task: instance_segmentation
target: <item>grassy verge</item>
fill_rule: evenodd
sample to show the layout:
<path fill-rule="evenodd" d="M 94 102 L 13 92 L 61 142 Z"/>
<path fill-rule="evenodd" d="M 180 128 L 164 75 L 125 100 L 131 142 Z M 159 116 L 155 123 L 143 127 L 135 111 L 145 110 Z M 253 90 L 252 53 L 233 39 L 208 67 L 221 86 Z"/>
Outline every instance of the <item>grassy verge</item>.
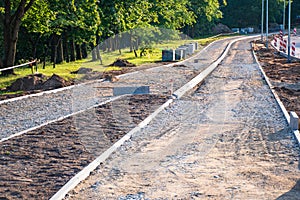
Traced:
<path fill-rule="evenodd" d="M 45 69 L 42 69 L 42 64 L 38 64 L 38 72 L 50 77 L 51 75 L 56 74 L 68 80 L 73 79 L 80 78 L 78 75 L 70 73 L 77 70 L 81 67 L 91 68 L 95 71 L 101 72 L 112 69 L 114 70 L 118 70 L 118 68 L 107 68 L 106 66 L 114 62 L 118 58 L 125 59 L 132 63 L 136 64 L 138 66 L 147 63 L 151 63 L 156 62 L 161 60 L 161 49 L 167 49 L 176 48 L 181 45 L 185 43 L 193 41 L 197 41 L 200 46 L 205 46 L 214 41 L 224 38 L 229 36 L 222 36 L 218 37 L 201 38 L 194 40 L 180 40 L 168 41 L 160 44 L 156 44 L 147 49 L 145 56 L 139 57 L 140 50 L 137 51 L 138 57 L 135 57 L 135 54 L 133 52 L 129 52 L 129 49 L 121 49 L 121 55 L 119 51 L 107 53 L 101 52 L 103 62 L 102 66 L 99 61 L 92 62 L 90 56 L 86 59 L 79 61 L 68 63 L 57 64 L 55 69 L 51 63 L 47 63 Z M 15 69 L 15 75 L 4 77 L 0 77 L 0 88 L 5 88 L 17 79 L 28 75 L 32 73 L 30 67 L 21 68 Z M 0 92 L 0 94 L 4 94 L 4 92 Z"/>

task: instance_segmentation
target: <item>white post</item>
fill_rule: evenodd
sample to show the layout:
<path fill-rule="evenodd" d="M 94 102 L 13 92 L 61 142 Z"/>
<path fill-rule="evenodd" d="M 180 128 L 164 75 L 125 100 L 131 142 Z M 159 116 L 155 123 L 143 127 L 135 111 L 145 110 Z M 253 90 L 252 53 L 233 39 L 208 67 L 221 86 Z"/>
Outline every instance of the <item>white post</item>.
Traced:
<path fill-rule="evenodd" d="M 268 0 L 266 0 L 266 47 L 268 50 Z"/>
<path fill-rule="evenodd" d="M 286 0 L 284 0 L 284 4 L 283 13 L 283 31 L 282 29 L 283 32 L 283 36 L 285 33 L 285 10 L 286 4 Z"/>
<path fill-rule="evenodd" d="M 261 41 L 263 42 L 264 27 L 264 0 L 262 0 L 262 5 L 261 12 L 262 10 L 261 17 Z"/>
<path fill-rule="evenodd" d="M 288 58 L 287 62 L 290 63 L 291 61 L 291 57 L 290 53 L 291 54 L 290 50 L 291 42 L 291 1 L 289 0 L 288 15 Z"/>

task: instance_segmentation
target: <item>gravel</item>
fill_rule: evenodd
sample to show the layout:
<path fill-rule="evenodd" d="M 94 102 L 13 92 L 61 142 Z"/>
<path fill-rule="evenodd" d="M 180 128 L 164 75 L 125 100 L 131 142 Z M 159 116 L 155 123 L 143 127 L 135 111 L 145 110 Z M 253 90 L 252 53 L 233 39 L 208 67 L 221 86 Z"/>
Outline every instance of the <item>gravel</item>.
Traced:
<path fill-rule="evenodd" d="M 197 58 L 201 58 L 201 62 L 197 63 L 192 59 L 183 63 L 187 67 L 159 67 L 122 76 L 119 81 L 115 83 L 105 82 L 95 82 L 73 87 L 70 89 L 61 91 L 54 93 L 46 93 L 40 96 L 33 96 L 14 101 L 3 103 L 0 102 L 0 139 L 5 138 L 17 133 L 62 117 L 78 111 L 86 109 L 94 105 L 110 99 L 111 93 L 111 89 L 106 89 L 108 88 L 122 86 L 149 85 L 152 93 L 159 94 L 166 94 L 179 88 L 219 57 L 223 50 L 231 39 L 228 39 L 216 42 L 204 50 L 200 52 Z"/>
<path fill-rule="evenodd" d="M 174 102 L 170 107 L 162 112 L 147 126 L 128 141 L 84 182 L 77 186 L 66 199 L 158 199 L 193 199 L 197 198 L 210 199 L 296 199 L 300 196 L 299 185 L 299 148 L 296 143 L 285 119 L 270 90 L 264 81 L 250 51 L 250 46 L 247 40 L 235 44 L 228 56 L 196 92 Z M 101 183 L 91 188 L 96 183 Z"/>

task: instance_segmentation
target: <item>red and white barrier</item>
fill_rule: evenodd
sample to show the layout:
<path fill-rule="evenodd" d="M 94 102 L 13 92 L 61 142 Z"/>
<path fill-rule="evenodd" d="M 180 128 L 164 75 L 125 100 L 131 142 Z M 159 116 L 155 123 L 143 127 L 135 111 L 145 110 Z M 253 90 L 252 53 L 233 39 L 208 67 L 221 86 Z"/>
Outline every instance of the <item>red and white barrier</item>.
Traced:
<path fill-rule="evenodd" d="M 278 45 L 277 46 L 278 40 L 276 36 L 274 36 L 274 45 L 276 49 Z"/>
<path fill-rule="evenodd" d="M 297 29 L 295 28 L 294 27 L 293 32 L 294 36 L 298 35 L 297 34 Z"/>
<path fill-rule="evenodd" d="M 292 48 L 291 46 L 292 50 L 291 55 L 294 56 L 295 56 L 296 47 L 296 43 L 294 42 L 292 42 Z"/>
<path fill-rule="evenodd" d="M 283 39 L 283 31 L 281 29 L 279 35 L 280 35 L 280 39 Z"/>
<path fill-rule="evenodd" d="M 282 47 L 282 51 L 286 53 L 287 47 L 287 40 L 283 40 Z"/>

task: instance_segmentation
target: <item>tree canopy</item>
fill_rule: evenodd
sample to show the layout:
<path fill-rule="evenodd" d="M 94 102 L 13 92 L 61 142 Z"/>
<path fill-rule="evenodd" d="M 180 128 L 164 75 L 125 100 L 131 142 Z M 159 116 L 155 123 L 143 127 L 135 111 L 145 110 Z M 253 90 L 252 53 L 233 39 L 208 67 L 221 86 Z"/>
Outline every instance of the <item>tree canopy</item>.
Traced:
<path fill-rule="evenodd" d="M 86 57 L 88 52 L 101 42 L 120 33 L 143 27 L 162 27 L 173 30 L 179 30 L 193 37 L 209 34 L 213 27 L 218 23 L 223 23 L 231 27 L 236 27 L 259 26 L 260 22 L 261 6 L 261 0 L 255 0 L 251 1 L 245 0 L 173 0 L 166 1 L 158 0 L 75 0 L 68 1 L 60 0 L 4 0 L 0 2 L 0 48 L 1 68 L 8 67 L 15 64 L 21 59 L 27 59 L 31 57 L 36 57 L 40 58 L 44 61 L 51 61 L 57 63 L 65 61 L 69 62 Z M 283 6 L 283 0 L 270 0 L 269 6 L 270 22 L 281 23 Z M 293 19 L 299 14 L 299 2 L 294 2 Z M 116 44 L 116 41 L 111 41 L 111 45 Z M 134 42 L 134 38 L 130 39 Z"/>

